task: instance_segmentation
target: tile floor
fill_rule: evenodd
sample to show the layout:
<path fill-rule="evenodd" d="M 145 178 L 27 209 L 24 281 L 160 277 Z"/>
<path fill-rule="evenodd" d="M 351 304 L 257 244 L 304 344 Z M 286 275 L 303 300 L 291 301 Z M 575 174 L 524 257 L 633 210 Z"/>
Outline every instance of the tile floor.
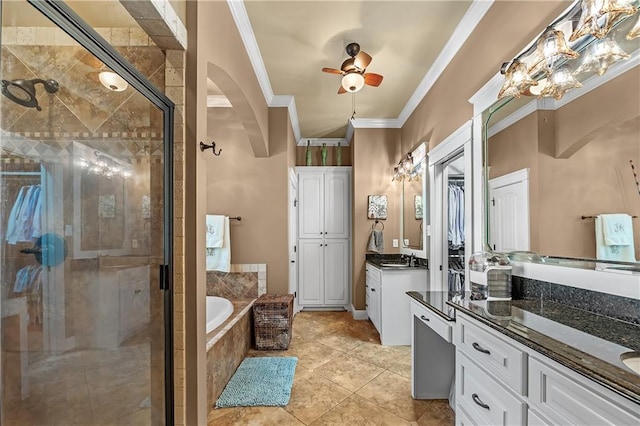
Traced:
<path fill-rule="evenodd" d="M 380 346 L 379 335 L 370 321 L 355 321 L 349 312 L 301 312 L 294 317 L 292 341 L 287 351 L 263 351 L 251 350 L 248 356 L 297 356 L 298 360 L 290 402 L 286 407 L 246 407 L 215 409 L 210 412 L 207 423 L 211 426 L 252 425 L 347 425 L 351 426 L 362 425 L 454 425 L 454 414 L 446 400 L 412 400 L 411 395 L 411 355 L 409 346 L 393 347 Z"/>

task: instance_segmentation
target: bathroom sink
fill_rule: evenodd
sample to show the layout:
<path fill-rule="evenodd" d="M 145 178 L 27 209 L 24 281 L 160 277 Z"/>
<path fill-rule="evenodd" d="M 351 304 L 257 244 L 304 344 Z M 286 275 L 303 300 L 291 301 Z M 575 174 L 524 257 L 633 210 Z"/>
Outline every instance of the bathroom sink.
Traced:
<path fill-rule="evenodd" d="M 640 374 L 640 352 L 626 352 L 628 353 L 623 353 L 620 357 L 623 363 L 630 369 L 637 374 Z"/>

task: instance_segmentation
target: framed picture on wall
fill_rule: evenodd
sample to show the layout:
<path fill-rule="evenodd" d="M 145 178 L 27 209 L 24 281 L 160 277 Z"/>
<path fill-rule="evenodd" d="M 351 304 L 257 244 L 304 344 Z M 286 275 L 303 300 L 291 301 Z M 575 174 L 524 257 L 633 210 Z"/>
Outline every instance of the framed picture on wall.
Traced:
<path fill-rule="evenodd" d="M 418 220 L 422 220 L 423 218 L 423 209 L 422 196 L 420 195 L 415 195 L 414 199 L 415 213 L 415 219 Z"/>
<path fill-rule="evenodd" d="M 368 195 L 368 211 L 367 215 L 369 219 L 387 219 L 387 195 Z"/>

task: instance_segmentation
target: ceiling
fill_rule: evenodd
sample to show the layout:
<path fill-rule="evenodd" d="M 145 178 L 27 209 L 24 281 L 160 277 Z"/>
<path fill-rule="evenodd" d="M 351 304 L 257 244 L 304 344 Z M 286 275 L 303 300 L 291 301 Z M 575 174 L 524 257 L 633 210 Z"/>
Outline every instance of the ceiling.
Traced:
<path fill-rule="evenodd" d="M 399 116 L 471 5 L 472 1 L 293 1 L 251 0 L 243 3 L 274 95 L 289 95 L 294 97 L 299 125 L 301 138 L 343 138 L 355 104 L 355 118 L 395 119 Z M 341 76 L 320 72 L 323 67 L 340 68 L 341 63 L 348 57 L 344 47 L 351 42 L 357 42 L 373 59 L 366 71 L 381 74 L 385 77 L 379 88 L 366 86 L 354 95 L 349 93 L 337 95 Z"/>

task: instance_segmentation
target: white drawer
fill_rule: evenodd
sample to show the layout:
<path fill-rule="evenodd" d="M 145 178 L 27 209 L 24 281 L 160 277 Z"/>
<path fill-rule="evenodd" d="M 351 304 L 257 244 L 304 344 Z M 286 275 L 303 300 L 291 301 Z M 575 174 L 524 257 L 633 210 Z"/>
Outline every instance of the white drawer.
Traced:
<path fill-rule="evenodd" d="M 366 270 L 366 281 L 369 282 L 374 282 L 379 284 L 381 281 L 381 270 L 378 269 L 367 263 L 365 268 Z"/>
<path fill-rule="evenodd" d="M 454 322 L 447 321 L 429 309 L 417 302 L 413 300 L 411 302 L 411 314 L 417 318 L 443 338 L 446 342 L 451 343 L 453 342 L 453 326 Z"/>
<path fill-rule="evenodd" d="M 628 411 L 608 398 L 606 389 L 597 390 L 598 385 L 589 386 L 568 376 L 535 358 L 529 358 L 529 399 L 532 405 L 545 414 L 554 424 L 597 425 L 640 425 L 640 413 L 637 409 L 633 411 Z"/>
<path fill-rule="evenodd" d="M 481 365 L 493 376 L 522 395 L 526 395 L 526 362 L 527 354 L 506 341 L 507 337 L 502 337 L 496 332 L 463 315 L 458 315 L 456 321 L 457 330 L 455 334 L 456 347 L 467 354 Z"/>
<path fill-rule="evenodd" d="M 529 409 L 527 413 L 527 426 L 554 426 L 554 423 L 546 419 L 535 410 Z"/>
<path fill-rule="evenodd" d="M 504 387 L 487 374 L 476 364 L 467 357 L 462 351 L 458 350 L 456 355 L 458 358 L 456 376 L 456 400 L 457 410 L 463 410 L 475 425 L 524 425 L 527 406 L 511 391 Z"/>
<path fill-rule="evenodd" d="M 464 410 L 459 407 L 458 406 L 455 412 L 455 425 L 458 426 L 478 426 L 476 422 L 475 424 L 464 411 Z"/>

